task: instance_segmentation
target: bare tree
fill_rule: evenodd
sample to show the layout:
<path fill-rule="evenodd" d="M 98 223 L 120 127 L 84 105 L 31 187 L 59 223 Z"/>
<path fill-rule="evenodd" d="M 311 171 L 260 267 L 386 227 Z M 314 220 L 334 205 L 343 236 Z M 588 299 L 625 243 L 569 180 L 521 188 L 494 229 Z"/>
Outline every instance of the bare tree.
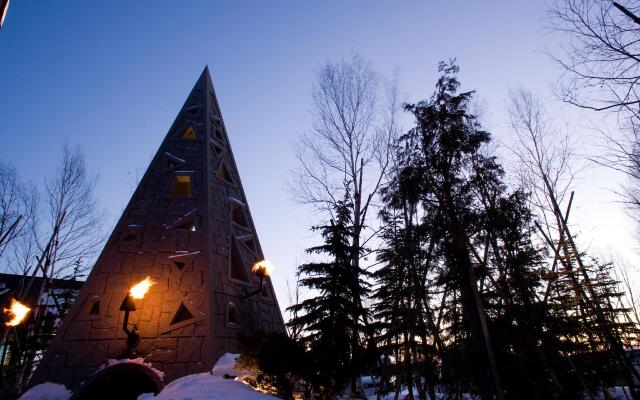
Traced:
<path fill-rule="evenodd" d="M 374 236 L 376 231 L 367 222 L 391 159 L 390 144 L 398 133 L 397 113 L 399 109 L 396 83 L 391 84 L 384 102 L 378 98 L 378 79 L 370 64 L 355 54 L 351 59 L 323 65 L 317 70 L 312 91 L 312 110 L 313 119 L 312 130 L 300 137 L 297 150 L 299 165 L 290 187 L 297 202 L 309 205 L 322 214 L 325 221 L 333 218 L 333 211 L 346 194 L 350 208 L 352 231 L 351 243 L 352 265 L 355 272 L 361 269 L 361 258 L 367 255 L 363 250 Z M 353 301 L 361 308 L 363 292 L 355 288 Z M 367 325 L 367 315 L 353 316 Z M 359 339 L 360 332 L 354 332 L 353 343 Z M 356 382 L 352 379 L 352 392 Z"/>
<path fill-rule="evenodd" d="M 15 167 L 7 162 L 0 161 L 0 260 L 3 260 L 3 256 L 10 247 L 18 240 L 29 233 L 35 223 L 37 214 L 38 194 L 34 186 L 30 183 L 24 183 L 21 179 Z M 5 258 L 2 267 L 4 270 L 13 271 L 14 267 L 10 261 Z"/>
<path fill-rule="evenodd" d="M 515 135 L 515 143 L 509 147 L 517 159 L 519 183 L 530 193 L 530 200 L 532 208 L 542 222 L 550 237 L 554 237 L 562 231 L 561 222 L 558 218 L 556 208 L 562 208 L 567 206 L 570 191 L 574 183 L 576 172 L 581 168 L 577 161 L 576 152 L 577 146 L 568 135 L 556 129 L 546 111 L 543 102 L 539 96 L 523 88 L 519 88 L 510 91 L 509 98 L 508 111 L 512 128 Z"/>
<path fill-rule="evenodd" d="M 58 165 L 53 174 L 45 182 L 46 191 L 45 210 L 45 215 L 50 231 L 59 226 L 57 235 L 46 257 L 50 259 L 51 269 L 45 274 L 49 277 L 63 277 L 74 268 L 79 260 L 86 262 L 91 261 L 101 248 L 104 238 L 101 229 L 105 216 L 103 211 L 98 208 L 94 193 L 97 177 L 90 176 L 86 169 L 86 163 L 85 158 L 79 148 L 71 148 L 69 144 L 65 142 L 61 154 Z M 84 270 L 89 269 L 85 265 Z"/>
<path fill-rule="evenodd" d="M 551 274 L 556 276 L 560 266 L 569 278 L 571 288 L 575 293 L 575 298 L 579 306 L 579 313 L 587 326 L 593 327 L 605 348 L 610 350 L 614 359 L 619 365 L 629 387 L 634 387 L 634 375 L 638 375 L 624 350 L 622 341 L 617 331 L 613 329 L 602 303 L 602 295 L 597 292 L 598 284 L 588 273 L 589 266 L 583 260 L 583 254 L 578 248 L 570 229 L 568 221 L 573 195 L 566 197 L 574 176 L 571 169 L 572 152 L 567 140 L 556 134 L 549 122 L 541 100 L 526 90 L 521 89 L 511 93 L 509 112 L 517 140 L 514 152 L 524 167 L 523 182 L 535 200 L 539 216 L 544 222 L 545 228 L 536 223 L 544 241 L 552 251 L 553 261 L 550 269 Z M 550 280 L 544 294 L 543 301 L 547 302 L 552 286 L 558 278 Z M 636 394 L 632 394 L 634 400 L 640 397 Z M 592 344 L 594 352 L 600 350 Z M 558 236 L 556 242 L 552 233 Z"/>
<path fill-rule="evenodd" d="M 628 0 L 621 3 L 601 0 L 559 0 L 550 7 L 548 22 L 551 29 L 563 34 L 564 42 L 557 51 L 549 52 L 552 58 L 564 72 L 556 91 L 561 99 L 580 108 L 598 111 L 610 111 L 618 113 L 618 126 L 623 133 L 610 134 L 598 129 L 606 140 L 601 152 L 591 158 L 597 164 L 626 173 L 629 179 L 621 193 L 636 221 L 640 222 L 640 97 L 638 90 L 640 79 L 640 19 L 637 15 L 640 10 L 640 1 Z"/>
<path fill-rule="evenodd" d="M 333 210 L 341 199 L 346 189 L 352 203 L 353 247 L 357 249 L 366 245 L 371 236 L 363 237 L 363 231 L 368 228 L 367 219 L 391 159 L 390 144 L 398 132 L 397 114 L 399 109 L 396 81 L 390 85 L 385 103 L 377 99 L 378 80 L 369 63 L 355 54 L 349 61 L 343 60 L 334 64 L 328 63 L 317 69 L 312 94 L 313 99 L 312 112 L 314 119 L 311 132 L 300 136 L 297 148 L 298 167 L 290 186 L 296 201 L 312 206 L 324 214 L 327 219 L 331 218 Z M 353 263 L 357 267 L 362 254 L 355 251 Z"/>
<path fill-rule="evenodd" d="M 599 111 L 610 110 L 629 112 L 637 118 L 640 116 L 640 99 L 637 86 L 640 79 L 640 24 L 634 15 L 640 8 L 640 3 L 635 0 L 624 2 L 629 4 L 627 8 L 615 2 L 600 0 L 557 0 L 549 10 L 548 26 L 553 30 L 564 33 L 565 41 L 558 51 L 550 53 L 553 60 L 559 64 L 565 72 L 558 92 L 563 100 L 583 108 Z"/>

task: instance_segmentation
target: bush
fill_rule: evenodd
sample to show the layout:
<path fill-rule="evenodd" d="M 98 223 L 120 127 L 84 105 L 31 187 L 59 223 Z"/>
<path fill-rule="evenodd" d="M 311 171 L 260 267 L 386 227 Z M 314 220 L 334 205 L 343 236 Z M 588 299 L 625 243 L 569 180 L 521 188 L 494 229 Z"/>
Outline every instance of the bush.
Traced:
<path fill-rule="evenodd" d="M 254 373 L 254 377 L 247 379 L 248 383 L 259 390 L 271 393 L 286 399 L 292 399 L 295 385 L 306 375 L 307 355 L 303 346 L 283 333 L 272 333 L 258 332 L 250 336 L 240 336 L 239 341 L 241 354 L 236 361 L 237 367 Z"/>

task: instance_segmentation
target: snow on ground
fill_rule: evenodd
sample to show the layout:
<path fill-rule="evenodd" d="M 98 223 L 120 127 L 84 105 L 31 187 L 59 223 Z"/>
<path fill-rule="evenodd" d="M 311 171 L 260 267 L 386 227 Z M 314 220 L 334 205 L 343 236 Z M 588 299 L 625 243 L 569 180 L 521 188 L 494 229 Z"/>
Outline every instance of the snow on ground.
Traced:
<path fill-rule="evenodd" d="M 139 395 L 138 400 L 220 400 L 224 399 L 245 400 L 278 400 L 278 398 L 258 392 L 238 379 L 249 374 L 244 371 L 234 370 L 235 361 L 238 355 L 227 353 L 221 357 L 210 372 L 185 376 L 170 383 L 156 396 L 151 393 Z M 19 400 L 68 400 L 72 394 L 64 385 L 47 382 L 33 387 L 22 396 Z M 106 364 L 110 366 L 125 362 L 133 362 L 147 365 L 142 358 L 134 360 L 109 360 Z M 224 379 L 225 374 L 237 377 L 237 379 Z M 155 370 L 161 376 L 162 372 Z"/>
<path fill-rule="evenodd" d="M 70 399 L 71 393 L 64 385 L 50 382 L 46 382 L 35 386 L 29 389 L 19 400 L 65 400 Z"/>
<path fill-rule="evenodd" d="M 178 379 L 168 384 L 158 395 L 148 394 L 144 394 L 138 397 L 138 400 L 220 400 L 224 399 L 245 400 L 276 400 L 279 398 L 257 392 L 246 384 L 238 379 L 247 373 L 233 369 L 237 355 L 227 353 L 221 357 L 215 365 L 210 373 L 205 373 L 189 375 Z M 238 377 L 236 379 L 224 379 L 225 374 Z"/>

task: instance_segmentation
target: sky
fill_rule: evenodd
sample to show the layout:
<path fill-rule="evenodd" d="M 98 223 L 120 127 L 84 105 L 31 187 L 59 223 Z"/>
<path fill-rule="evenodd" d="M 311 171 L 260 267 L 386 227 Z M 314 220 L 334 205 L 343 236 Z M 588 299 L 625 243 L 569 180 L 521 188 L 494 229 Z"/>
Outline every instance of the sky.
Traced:
<path fill-rule="evenodd" d="M 315 69 L 323 63 L 361 54 L 383 78 L 398 72 L 402 101 L 412 102 L 429 97 L 436 79 L 438 61 L 457 58 L 463 89 L 474 89 L 484 109 L 484 125 L 492 132 L 507 163 L 506 147 L 512 139 L 505 107 L 509 89 L 521 86 L 538 91 L 548 102 L 550 110 L 572 126 L 579 143 L 588 143 L 593 135 L 586 127 L 600 116 L 586 115 L 555 100 L 550 89 L 561 73 L 544 52 L 557 39 L 543 29 L 544 2 L 515 0 L 477 2 L 461 1 L 247 1 L 100 1 L 72 0 L 57 2 L 16 0 L 11 2 L 5 24 L 0 31 L 0 159 L 14 163 L 23 177 L 40 185 L 55 165 L 64 139 L 83 148 L 90 171 L 99 175 L 96 197 L 109 214 L 105 229 L 110 232 L 132 194 L 135 176 L 143 173 L 205 65 L 209 66 L 236 161 L 265 256 L 276 265 L 273 280 L 282 309 L 288 305 L 286 280 L 292 281 L 297 264 L 305 258 L 303 249 L 314 243 L 308 227 L 318 219 L 310 210 L 294 202 L 286 184 L 296 164 L 293 147 L 297 137 L 311 128 L 311 89 Z M 582 242 L 593 252 L 615 252 L 637 262 L 636 231 L 614 193 L 625 180 L 618 174 L 591 166 L 580 173 L 572 217 Z"/>

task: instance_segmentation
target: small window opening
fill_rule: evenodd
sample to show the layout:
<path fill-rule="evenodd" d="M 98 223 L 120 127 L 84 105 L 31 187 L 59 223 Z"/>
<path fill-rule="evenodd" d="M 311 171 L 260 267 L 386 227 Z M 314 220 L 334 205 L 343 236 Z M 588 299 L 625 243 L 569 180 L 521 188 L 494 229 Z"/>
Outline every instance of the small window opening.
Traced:
<path fill-rule="evenodd" d="M 186 109 L 191 115 L 195 116 L 199 113 L 200 109 L 200 105 L 195 105 Z"/>
<path fill-rule="evenodd" d="M 228 302 L 228 312 L 227 319 L 228 323 L 237 324 L 239 324 L 239 315 L 238 310 L 236 304 L 230 302 L 229 304 Z"/>
<path fill-rule="evenodd" d="M 255 252 L 255 243 L 252 235 L 247 235 L 240 238 L 240 239 L 247 248 L 253 252 Z"/>
<path fill-rule="evenodd" d="M 174 169 L 184 164 L 185 160 L 179 158 L 168 152 L 165 153 L 166 159 L 166 165 L 167 169 Z"/>
<path fill-rule="evenodd" d="M 179 269 L 177 270 L 182 270 L 187 264 L 186 262 L 180 261 L 174 261 L 174 265 Z"/>
<path fill-rule="evenodd" d="M 168 159 L 167 162 L 167 168 L 169 169 L 173 169 L 181 165 L 172 159 Z"/>
<path fill-rule="evenodd" d="M 192 194 L 191 185 L 191 177 L 188 175 L 176 175 L 173 182 L 171 187 L 170 194 L 176 196 L 189 196 Z"/>
<path fill-rule="evenodd" d="M 231 242 L 230 257 L 230 274 L 231 278 L 242 281 L 246 282 L 250 281 L 249 280 L 248 274 L 241 255 L 235 238 L 232 238 Z"/>
<path fill-rule="evenodd" d="M 233 184 L 234 183 L 228 170 L 225 164 L 221 162 L 220 167 L 218 173 L 218 177 L 231 184 Z"/>
<path fill-rule="evenodd" d="M 253 239 L 249 239 L 245 241 L 245 245 L 251 249 L 251 250 L 255 251 L 255 244 Z"/>
<path fill-rule="evenodd" d="M 190 231 L 194 232 L 196 231 L 196 227 L 194 221 L 192 220 L 187 220 L 175 226 L 175 229 L 182 230 Z"/>
<path fill-rule="evenodd" d="M 177 311 L 170 324 L 172 325 L 192 319 L 194 317 L 193 315 L 187 308 L 183 303 L 181 303 Z"/>
<path fill-rule="evenodd" d="M 232 221 L 237 224 L 244 227 L 248 227 L 248 223 L 247 222 L 245 213 L 242 205 L 232 201 L 231 205 L 232 209 Z"/>
<path fill-rule="evenodd" d="M 128 242 L 135 241 L 137 238 L 137 231 L 133 230 L 129 230 L 125 236 L 123 240 L 123 241 Z"/>
<path fill-rule="evenodd" d="M 216 144 L 214 143 L 210 143 L 210 146 L 215 155 L 220 155 L 222 152 L 222 148 Z"/>
<path fill-rule="evenodd" d="M 196 134 L 192 127 L 190 127 L 186 129 L 182 135 L 182 139 L 185 140 L 196 140 L 197 138 Z"/>
<path fill-rule="evenodd" d="M 96 298 L 94 299 L 93 299 L 90 305 L 88 313 L 90 315 L 99 315 L 100 311 L 100 300 Z"/>
<path fill-rule="evenodd" d="M 0 360 L 3 362 L 0 365 L 5 367 L 10 365 L 11 363 L 11 355 L 12 357 L 11 346 L 8 344 L 2 344 L 4 345 L 0 345 L 0 356 L 1 358 L 3 354 L 4 356 L 4 360 Z"/>

